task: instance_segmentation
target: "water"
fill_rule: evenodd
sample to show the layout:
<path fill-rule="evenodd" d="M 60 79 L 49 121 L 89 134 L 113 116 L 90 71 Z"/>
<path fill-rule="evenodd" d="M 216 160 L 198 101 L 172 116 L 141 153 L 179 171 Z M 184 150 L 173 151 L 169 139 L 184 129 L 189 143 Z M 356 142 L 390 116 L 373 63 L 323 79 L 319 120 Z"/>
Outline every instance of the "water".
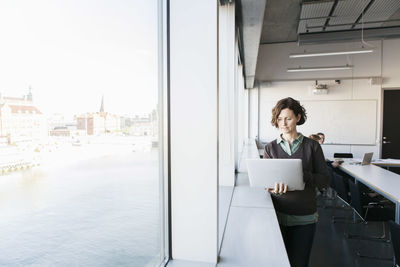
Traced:
<path fill-rule="evenodd" d="M 54 154 L 39 167 L 0 177 L 0 266 L 148 266 L 155 262 L 160 262 L 160 235 L 159 180 L 158 155 L 157 151 L 133 151 L 127 144 L 113 150 L 103 144 L 72 148 L 62 157 L 58 157 Z M 82 157 L 83 150 L 91 155 Z"/>

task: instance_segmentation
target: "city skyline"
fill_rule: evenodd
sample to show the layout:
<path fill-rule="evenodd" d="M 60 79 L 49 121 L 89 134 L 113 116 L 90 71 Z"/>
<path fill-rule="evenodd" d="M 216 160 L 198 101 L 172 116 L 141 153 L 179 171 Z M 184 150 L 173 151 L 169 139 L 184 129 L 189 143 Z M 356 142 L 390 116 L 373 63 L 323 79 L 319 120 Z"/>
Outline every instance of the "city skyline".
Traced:
<path fill-rule="evenodd" d="M 107 105 L 105 104 L 107 100 L 105 98 L 103 94 L 97 102 L 98 107 L 97 110 L 87 110 L 76 112 L 72 108 L 69 113 L 74 115 L 68 116 L 62 113 L 57 111 L 48 113 L 46 112 L 42 112 L 42 114 L 49 118 L 53 116 L 63 116 L 66 121 L 74 119 L 77 116 L 84 114 L 103 112 L 112 114 L 117 115 L 120 117 L 125 117 L 129 118 L 142 117 L 150 116 L 153 112 L 157 110 L 157 106 L 154 106 L 150 111 L 140 112 L 132 112 L 129 114 L 120 114 L 111 112 L 107 109 Z M 28 98 L 28 94 L 33 98 L 32 102 L 28 104 L 35 106 L 38 110 L 42 111 L 42 110 L 35 102 L 35 97 L 30 88 L 24 94 L 18 95 L 11 95 L 5 94 L 0 91 L 0 104 L 7 103 L 6 99 L 20 99 L 20 100 Z M 94 106 L 96 103 L 88 103 L 88 106 Z M 96 101 L 94 98 L 90 101 Z M 11 104 L 14 105 L 16 104 Z"/>

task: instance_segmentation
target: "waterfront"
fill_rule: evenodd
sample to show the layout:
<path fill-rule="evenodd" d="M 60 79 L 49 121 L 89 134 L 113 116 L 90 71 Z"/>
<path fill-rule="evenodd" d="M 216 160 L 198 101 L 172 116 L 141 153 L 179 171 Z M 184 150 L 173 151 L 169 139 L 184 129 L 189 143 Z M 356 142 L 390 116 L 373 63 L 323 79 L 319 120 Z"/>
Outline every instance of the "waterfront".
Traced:
<path fill-rule="evenodd" d="M 145 266 L 159 257 L 160 249 L 160 214 L 158 152 L 139 142 L 134 146 L 130 139 L 119 138 L 125 142 L 100 142 L 74 147 L 69 146 L 52 153 L 43 154 L 41 166 L 13 173 L 0 177 L 0 266 Z"/>

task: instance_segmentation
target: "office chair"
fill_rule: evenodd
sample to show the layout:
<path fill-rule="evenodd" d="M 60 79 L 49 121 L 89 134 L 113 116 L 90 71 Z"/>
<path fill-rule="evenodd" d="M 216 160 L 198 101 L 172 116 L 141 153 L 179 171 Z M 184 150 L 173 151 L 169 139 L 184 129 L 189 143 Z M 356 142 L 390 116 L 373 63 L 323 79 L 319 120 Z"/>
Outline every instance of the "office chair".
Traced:
<path fill-rule="evenodd" d="M 340 200 L 343 204 L 342 208 L 346 208 L 347 207 L 351 208 L 350 203 L 350 197 L 348 188 L 347 183 L 348 183 L 347 178 L 335 171 L 333 171 L 332 174 L 332 181 L 331 186 L 333 190 L 335 190 L 336 194 L 336 198 Z M 349 218 L 345 217 L 338 217 L 334 215 L 332 217 L 332 222 L 335 223 L 340 221 L 341 222 L 348 222 L 347 219 Z"/>
<path fill-rule="evenodd" d="M 364 225 L 371 221 L 382 222 L 383 228 L 383 234 L 380 236 L 367 236 L 361 235 L 347 234 L 348 239 L 357 239 L 361 240 L 378 241 L 389 242 L 391 241 L 386 239 L 385 228 L 385 222 L 394 219 L 395 209 L 394 211 L 394 206 L 386 205 L 378 202 L 370 203 L 363 203 L 363 199 L 362 195 L 360 191 L 359 185 L 349 180 L 349 187 L 351 195 L 351 205 L 353 208 L 354 212 L 361 220 Z M 385 260 L 393 260 L 390 258 L 384 258 L 376 257 L 368 255 L 363 255 L 359 252 L 356 253 L 359 257 L 376 259 Z"/>
<path fill-rule="evenodd" d="M 331 163 L 329 162 L 327 162 L 327 167 L 330 178 L 330 184 L 328 188 L 320 190 L 321 189 L 318 189 L 320 193 L 321 192 L 320 198 L 322 201 L 322 205 L 319 205 L 318 203 L 318 207 L 321 207 L 325 209 L 330 208 L 336 208 L 336 206 L 332 205 L 328 205 L 327 206 L 326 201 L 332 201 L 336 200 L 336 196 L 334 195 L 333 194 L 334 190 L 332 188 L 333 173 L 333 169 Z"/>
<path fill-rule="evenodd" d="M 334 158 L 353 158 L 353 154 L 351 153 L 334 153 Z"/>
<path fill-rule="evenodd" d="M 397 266 L 399 266 L 400 264 L 400 225 L 395 223 L 394 221 L 389 221 L 389 225 L 392 243 L 395 259 Z"/>
<path fill-rule="evenodd" d="M 330 179 L 328 180 L 330 181 L 329 186 L 328 188 L 320 189 L 319 190 L 321 193 L 321 199 L 324 201 L 322 206 L 324 209 L 329 208 L 337 208 L 334 206 L 327 206 L 325 202 L 335 200 L 336 198 L 333 193 L 334 191 L 332 187 L 333 174 L 333 170 L 332 163 L 327 161 L 326 166 L 327 167 Z"/>

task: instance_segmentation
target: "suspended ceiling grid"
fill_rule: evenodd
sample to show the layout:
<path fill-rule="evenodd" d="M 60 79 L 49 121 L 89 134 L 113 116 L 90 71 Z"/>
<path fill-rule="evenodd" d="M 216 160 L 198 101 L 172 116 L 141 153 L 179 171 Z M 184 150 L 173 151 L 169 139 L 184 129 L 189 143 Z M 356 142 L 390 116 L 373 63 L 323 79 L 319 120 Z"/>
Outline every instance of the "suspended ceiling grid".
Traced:
<path fill-rule="evenodd" d="M 334 3 L 333 1 L 329 2 L 323 2 L 310 4 L 302 5 L 299 25 L 298 32 L 317 32 L 322 31 L 326 21 L 326 17 L 328 17 Z M 313 28 L 307 28 L 311 26 Z"/>
<path fill-rule="evenodd" d="M 377 1 L 374 1 L 367 11 L 366 12 L 360 21 L 360 23 L 364 22 L 364 24 L 364 28 L 371 27 L 381 27 L 384 21 L 389 19 L 395 12 L 397 10 L 400 8 L 400 1 L 398 0 L 381 0 Z M 361 28 L 363 24 L 359 24 L 354 27 L 355 28 Z M 382 21 L 379 23 L 369 23 L 368 22 L 373 22 L 375 21 Z M 397 23 L 400 24 L 400 22 Z"/>
<path fill-rule="evenodd" d="M 299 34 L 303 33 L 322 32 L 368 28 L 375 28 L 382 27 L 383 23 L 389 19 L 400 7 L 400 0 L 338 0 L 326 1 L 323 0 L 319 1 L 311 1 L 303 2 L 301 8 L 301 13 L 298 31 Z M 395 25 L 400 25 L 400 21 L 396 21 Z M 365 10 L 364 16 L 362 14 L 363 10 Z"/>
<path fill-rule="evenodd" d="M 363 10 L 367 5 L 369 1 L 351 0 L 347 1 L 339 1 L 337 4 L 329 21 L 329 25 L 339 25 L 337 26 L 327 27 L 327 30 L 331 31 L 344 30 L 351 30 L 352 24 L 356 23 L 357 18 L 361 14 Z"/>

